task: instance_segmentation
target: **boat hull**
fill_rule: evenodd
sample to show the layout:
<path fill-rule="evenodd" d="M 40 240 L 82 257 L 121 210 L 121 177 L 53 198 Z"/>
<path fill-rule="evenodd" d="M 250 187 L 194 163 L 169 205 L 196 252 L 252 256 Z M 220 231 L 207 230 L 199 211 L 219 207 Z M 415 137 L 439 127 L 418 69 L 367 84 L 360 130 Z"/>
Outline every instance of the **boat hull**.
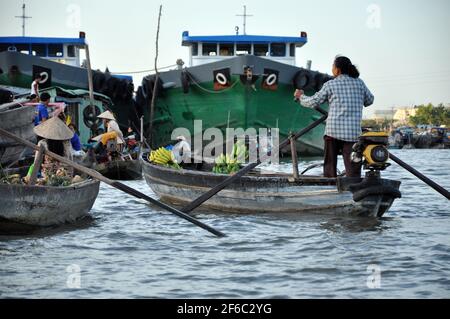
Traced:
<path fill-rule="evenodd" d="M 142 169 L 141 164 L 139 160 L 132 160 L 134 161 L 128 160 L 130 161 L 116 161 L 105 163 L 95 165 L 95 169 L 101 174 L 106 177 L 113 180 L 123 180 L 125 181 L 142 179 Z"/>
<path fill-rule="evenodd" d="M 333 179 L 314 177 L 305 177 L 294 182 L 290 181 L 289 176 L 245 176 L 217 194 L 203 204 L 203 208 L 235 213 L 294 213 L 335 214 L 380 217 L 391 207 L 395 197 L 384 194 L 368 196 L 359 202 L 355 201 L 351 191 L 338 185 L 344 183 Z M 168 203 L 183 206 L 195 199 L 226 179 L 229 175 L 219 175 L 206 172 L 183 170 L 178 171 L 154 165 L 143 160 L 143 175 L 150 188 L 164 201 Z M 382 180 L 384 185 L 388 185 L 398 190 L 400 182 L 388 180 Z"/>
<path fill-rule="evenodd" d="M 73 222 L 87 215 L 93 206 L 98 195 L 100 182 L 96 181 L 87 181 L 67 187 L 54 187 L 0 184 L 0 218 L 12 222 L 29 225 L 38 226 L 50 226 Z"/>
<path fill-rule="evenodd" d="M 14 109 L 0 112 L 0 127 L 5 130 L 24 139 L 34 143 L 36 139 L 36 137 L 33 130 L 34 126 L 33 122 L 35 114 L 34 108 L 30 107 L 21 107 Z M 0 135 L 0 164 L 5 165 L 13 162 L 19 159 L 20 155 L 25 148 L 23 145 L 14 142 Z"/>

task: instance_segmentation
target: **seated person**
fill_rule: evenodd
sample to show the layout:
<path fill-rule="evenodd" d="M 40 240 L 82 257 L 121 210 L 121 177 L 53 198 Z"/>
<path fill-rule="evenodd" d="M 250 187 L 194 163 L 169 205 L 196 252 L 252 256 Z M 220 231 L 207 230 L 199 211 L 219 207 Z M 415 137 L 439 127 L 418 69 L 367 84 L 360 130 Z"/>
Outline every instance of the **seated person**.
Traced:
<path fill-rule="evenodd" d="M 97 162 L 102 163 L 107 162 L 112 160 L 113 158 L 118 156 L 117 147 L 117 132 L 108 132 L 94 138 L 94 140 L 98 141 L 98 144 L 95 146 L 94 151 L 97 156 L 96 157 Z"/>
<path fill-rule="evenodd" d="M 73 151 L 73 156 L 76 157 L 81 157 L 85 156 L 85 152 L 82 149 L 82 147 L 79 136 L 79 133 L 75 124 L 72 123 L 68 126 L 74 134 L 71 140 L 71 143 Z"/>

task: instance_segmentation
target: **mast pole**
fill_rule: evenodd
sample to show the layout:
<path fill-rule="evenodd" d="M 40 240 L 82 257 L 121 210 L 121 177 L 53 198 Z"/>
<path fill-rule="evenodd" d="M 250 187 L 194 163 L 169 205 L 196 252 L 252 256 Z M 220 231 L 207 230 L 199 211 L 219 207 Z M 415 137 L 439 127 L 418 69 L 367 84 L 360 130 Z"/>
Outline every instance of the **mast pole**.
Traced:
<path fill-rule="evenodd" d="M 246 5 L 242 6 L 244 7 L 244 14 L 242 15 L 236 15 L 242 17 L 243 17 L 243 31 L 244 33 L 242 34 L 246 35 L 246 25 L 247 17 L 251 17 L 254 15 L 249 15 L 247 14 Z"/>
<path fill-rule="evenodd" d="M 23 2 L 22 9 L 22 16 L 14 16 L 17 18 L 21 18 L 22 20 L 22 36 L 25 37 L 25 23 L 26 19 L 30 19 L 33 17 L 29 16 L 26 16 L 26 7 L 25 2 Z"/>

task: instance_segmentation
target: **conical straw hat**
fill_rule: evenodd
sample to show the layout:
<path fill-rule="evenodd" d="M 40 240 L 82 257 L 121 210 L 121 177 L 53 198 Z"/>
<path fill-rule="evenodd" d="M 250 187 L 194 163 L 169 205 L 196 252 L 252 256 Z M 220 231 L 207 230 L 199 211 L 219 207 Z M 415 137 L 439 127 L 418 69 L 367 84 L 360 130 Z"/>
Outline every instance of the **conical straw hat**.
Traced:
<path fill-rule="evenodd" d="M 115 118 L 113 114 L 109 111 L 107 111 L 97 116 L 98 118 L 111 120 L 115 120 Z"/>
<path fill-rule="evenodd" d="M 57 117 L 54 117 L 50 119 L 35 127 L 34 130 L 35 134 L 45 139 L 58 140 L 64 141 L 65 140 L 70 140 L 74 134 L 64 122 Z"/>

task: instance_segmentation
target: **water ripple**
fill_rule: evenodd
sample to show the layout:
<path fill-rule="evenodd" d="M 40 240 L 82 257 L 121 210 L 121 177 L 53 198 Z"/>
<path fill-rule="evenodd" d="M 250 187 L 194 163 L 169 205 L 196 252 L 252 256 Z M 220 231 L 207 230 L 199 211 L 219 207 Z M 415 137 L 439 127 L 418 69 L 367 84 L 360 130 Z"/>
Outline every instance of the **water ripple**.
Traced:
<path fill-rule="evenodd" d="M 396 201 L 386 217 L 381 219 L 349 218 L 337 216 L 299 216 L 288 214 L 242 215 L 202 212 L 194 215 L 202 221 L 226 233 L 227 237 L 219 239 L 173 215 L 103 184 L 92 212 L 93 217 L 71 225 L 41 230 L 25 235 L 0 234 L 0 298 L 245 298 L 450 298 L 450 205 L 448 201 L 407 172 L 394 165 L 385 172 L 385 177 L 402 180 L 403 199 Z M 407 150 L 394 153 L 446 188 L 450 190 L 450 152 L 446 150 Z M 74 265 L 80 268 L 81 289 L 75 289 L 67 286 Z M 366 285 L 374 269 L 380 271 L 381 285 L 380 289 L 371 289 Z M 144 181 L 125 183 L 155 197 Z M 291 173 L 291 167 L 288 163 L 270 169 Z M 305 167 L 317 161 L 301 163 Z"/>

